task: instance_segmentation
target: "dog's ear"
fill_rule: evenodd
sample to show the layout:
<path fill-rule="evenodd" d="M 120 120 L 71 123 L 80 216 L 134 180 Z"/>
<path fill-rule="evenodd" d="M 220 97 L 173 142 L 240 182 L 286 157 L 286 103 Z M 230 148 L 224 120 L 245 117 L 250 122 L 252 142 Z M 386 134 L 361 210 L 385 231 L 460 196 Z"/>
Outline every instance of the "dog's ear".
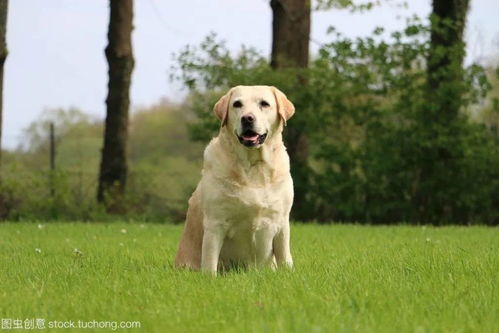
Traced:
<path fill-rule="evenodd" d="M 274 94 L 276 101 L 278 114 L 280 115 L 284 122 L 284 125 L 286 125 L 287 120 L 291 118 L 295 112 L 295 108 L 291 101 L 289 101 L 285 94 L 278 89 L 274 87 L 271 87 L 272 90 Z"/>
<path fill-rule="evenodd" d="M 214 106 L 213 110 L 217 117 L 220 119 L 221 123 L 221 127 L 225 126 L 227 124 L 229 108 L 229 104 L 231 97 L 232 93 L 232 89 L 231 89 L 223 96 L 222 96 Z"/>

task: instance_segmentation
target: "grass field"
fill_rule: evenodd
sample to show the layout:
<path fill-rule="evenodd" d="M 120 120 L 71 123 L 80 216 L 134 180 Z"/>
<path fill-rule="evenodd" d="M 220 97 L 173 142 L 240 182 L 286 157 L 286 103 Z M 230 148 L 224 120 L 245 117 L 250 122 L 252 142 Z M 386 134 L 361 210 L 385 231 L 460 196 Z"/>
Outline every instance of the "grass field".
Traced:
<path fill-rule="evenodd" d="M 44 319 L 44 326 L 55 325 L 54 321 L 140 321 L 141 328 L 132 331 L 155 332 L 190 331 L 229 332 L 350 332 L 499 332 L 499 234 L 497 228 L 475 227 L 367 227 L 351 225 L 320 226 L 316 225 L 294 225 L 292 229 L 292 249 L 296 266 L 294 270 L 234 272 L 215 278 L 192 272 L 178 271 L 171 267 L 181 229 L 180 226 L 127 224 L 123 223 L 99 224 L 58 223 L 39 225 L 35 223 L 2 223 L 0 227 L 0 317 L 6 325 L 13 320 Z"/>

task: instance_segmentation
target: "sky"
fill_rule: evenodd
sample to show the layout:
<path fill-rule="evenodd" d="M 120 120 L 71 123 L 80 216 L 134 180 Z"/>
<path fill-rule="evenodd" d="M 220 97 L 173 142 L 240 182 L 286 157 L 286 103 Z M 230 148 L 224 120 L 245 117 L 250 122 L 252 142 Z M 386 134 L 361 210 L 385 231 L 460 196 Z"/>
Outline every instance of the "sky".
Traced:
<path fill-rule="evenodd" d="M 105 118 L 105 100 L 107 92 L 107 64 L 104 53 L 107 42 L 107 30 L 109 11 L 107 0 L 9 0 L 7 39 L 9 53 L 5 66 L 4 90 L 3 147 L 13 149 L 23 141 L 23 130 L 46 109 L 76 107 L 99 118 Z M 170 82 L 169 75 L 173 63 L 173 55 L 187 45 L 197 45 L 211 32 L 215 32 L 219 38 L 226 41 L 230 50 L 237 50 L 242 45 L 253 46 L 264 54 L 270 54 L 271 44 L 271 12 L 268 0 L 189 0 L 177 1 L 155 0 L 135 0 L 135 9 L 133 40 L 135 67 L 132 78 L 131 95 L 132 110 L 156 103 L 164 97 L 178 102 L 186 93 L 178 82 Z M 381 26 L 389 31 L 404 27 L 404 17 L 414 14 L 427 19 L 431 9 L 431 0 L 408 0 L 409 9 L 401 9 L 394 5 L 385 5 L 368 13 L 352 14 L 345 10 L 331 10 L 324 12 L 314 12 L 312 16 L 312 33 L 311 53 L 316 52 L 319 43 L 328 41 L 327 28 L 332 24 L 345 35 L 352 37 L 369 35 L 375 27 Z M 467 64 L 476 61 L 484 62 L 489 57 L 499 54 L 499 3 L 495 0 L 472 0 L 466 33 L 467 47 Z"/>

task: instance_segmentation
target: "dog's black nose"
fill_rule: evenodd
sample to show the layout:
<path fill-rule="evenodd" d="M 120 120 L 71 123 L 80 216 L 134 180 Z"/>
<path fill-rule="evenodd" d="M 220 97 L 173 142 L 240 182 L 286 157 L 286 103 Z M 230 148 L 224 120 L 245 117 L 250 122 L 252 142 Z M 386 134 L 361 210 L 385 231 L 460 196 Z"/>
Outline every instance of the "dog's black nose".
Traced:
<path fill-rule="evenodd" d="M 255 116 L 254 115 L 250 113 L 251 114 L 247 114 L 241 117 L 241 121 L 242 125 L 249 125 L 253 124 L 254 120 L 255 120 Z"/>

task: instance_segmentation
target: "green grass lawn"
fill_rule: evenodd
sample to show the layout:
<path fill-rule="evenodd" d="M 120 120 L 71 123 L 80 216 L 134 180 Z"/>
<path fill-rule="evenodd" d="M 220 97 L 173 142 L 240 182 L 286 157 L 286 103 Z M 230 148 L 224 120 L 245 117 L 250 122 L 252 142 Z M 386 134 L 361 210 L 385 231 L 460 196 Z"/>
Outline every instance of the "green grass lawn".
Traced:
<path fill-rule="evenodd" d="M 139 321 L 143 332 L 200 331 L 259 332 L 331 332 L 342 331 L 373 332 L 385 331 L 400 332 L 499 332 L 499 234 L 497 228 L 475 227 L 369 227 L 350 225 L 293 225 L 292 230 L 292 248 L 295 264 L 295 270 L 234 272 L 214 278 L 193 272 L 175 270 L 172 265 L 181 227 L 172 225 L 111 223 L 107 224 L 68 224 L 4 223 L 0 225 L 0 319 L 45 319 L 45 328 L 53 321 Z"/>

